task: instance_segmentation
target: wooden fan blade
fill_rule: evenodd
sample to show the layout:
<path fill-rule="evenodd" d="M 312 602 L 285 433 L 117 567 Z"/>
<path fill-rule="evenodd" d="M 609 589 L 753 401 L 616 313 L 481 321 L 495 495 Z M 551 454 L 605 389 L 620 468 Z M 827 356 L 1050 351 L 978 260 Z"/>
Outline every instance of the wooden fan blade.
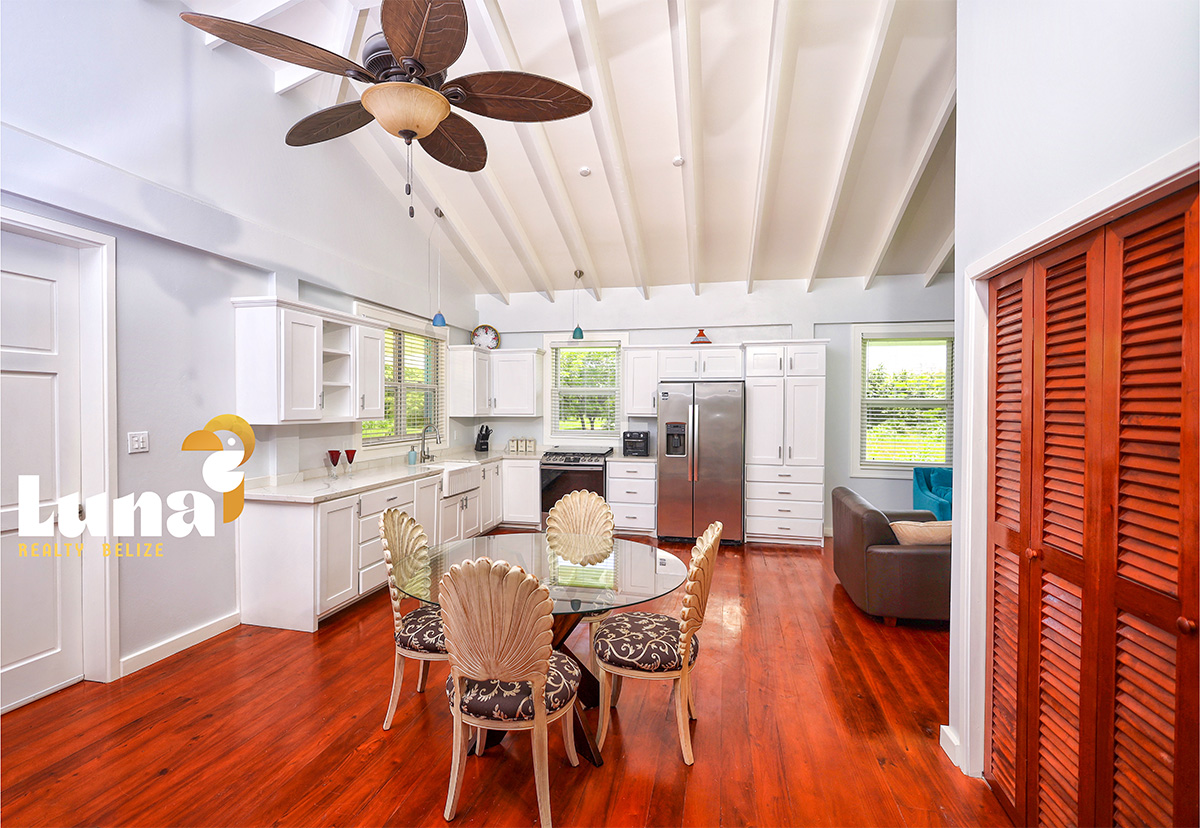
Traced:
<path fill-rule="evenodd" d="M 418 77 L 436 74 L 448 68 L 461 55 L 467 39 L 467 16 L 462 0 L 383 0 L 380 11 L 382 29 L 389 48 L 396 60 Z"/>
<path fill-rule="evenodd" d="M 522 72 L 508 71 L 490 71 L 463 76 L 443 83 L 441 91 L 452 104 L 477 114 L 506 121 L 535 122 L 555 120 L 585 113 L 593 106 L 590 97 L 572 87 L 550 78 Z"/>
<path fill-rule="evenodd" d="M 347 134 L 375 120 L 359 101 L 353 101 L 323 109 L 304 118 L 295 124 L 289 131 L 286 137 L 286 143 L 291 146 L 303 146 L 325 141 Z"/>
<path fill-rule="evenodd" d="M 377 82 L 375 76 L 365 68 L 350 60 L 320 47 L 283 34 L 249 24 L 223 18 L 200 14 L 182 13 L 181 17 L 184 21 L 206 32 L 236 45 L 279 60 L 317 70 L 350 77 L 365 82 Z"/>
<path fill-rule="evenodd" d="M 470 172 L 480 171 L 485 166 L 487 158 L 487 149 L 483 136 L 471 123 L 457 114 L 450 113 L 433 132 L 419 140 L 421 147 L 436 160 L 449 166 Z"/>

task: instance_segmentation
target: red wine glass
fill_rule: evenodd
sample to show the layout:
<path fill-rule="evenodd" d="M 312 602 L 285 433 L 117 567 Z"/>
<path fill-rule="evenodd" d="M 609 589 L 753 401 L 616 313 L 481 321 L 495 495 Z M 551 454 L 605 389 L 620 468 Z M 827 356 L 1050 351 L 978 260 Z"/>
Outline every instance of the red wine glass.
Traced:
<path fill-rule="evenodd" d="M 341 453 L 340 450 L 328 450 L 327 454 L 330 464 L 330 480 L 337 480 L 336 468 L 340 460 Z"/>
<path fill-rule="evenodd" d="M 355 449 L 345 449 L 344 452 L 345 458 L 348 465 L 348 477 L 352 479 L 353 475 L 352 466 L 357 450 Z"/>

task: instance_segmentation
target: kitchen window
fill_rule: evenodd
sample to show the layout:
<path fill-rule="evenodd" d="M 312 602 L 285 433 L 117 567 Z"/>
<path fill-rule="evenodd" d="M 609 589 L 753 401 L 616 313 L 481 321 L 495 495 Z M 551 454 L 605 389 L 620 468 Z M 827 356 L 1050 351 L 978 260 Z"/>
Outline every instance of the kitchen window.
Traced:
<path fill-rule="evenodd" d="M 914 466 L 950 466 L 953 460 L 953 322 L 852 326 L 854 390 L 857 398 L 852 407 L 852 431 L 855 476 L 909 478 Z"/>
<path fill-rule="evenodd" d="M 571 440 L 614 439 L 620 436 L 620 343 L 593 341 L 575 342 L 549 342 L 551 408 L 549 428 L 549 438 Z"/>
<path fill-rule="evenodd" d="M 418 441 L 426 425 L 435 425 L 441 434 L 445 433 L 445 396 L 442 369 L 444 361 L 443 343 L 439 340 L 404 330 L 390 328 L 385 331 L 384 350 L 384 419 L 362 422 L 362 441 L 364 445 Z"/>

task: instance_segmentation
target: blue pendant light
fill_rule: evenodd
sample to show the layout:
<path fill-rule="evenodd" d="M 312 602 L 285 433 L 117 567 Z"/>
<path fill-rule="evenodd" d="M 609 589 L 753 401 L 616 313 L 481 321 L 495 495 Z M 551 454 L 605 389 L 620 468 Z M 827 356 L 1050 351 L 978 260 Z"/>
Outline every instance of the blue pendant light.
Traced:
<path fill-rule="evenodd" d="M 584 334 L 581 328 L 577 325 L 574 330 L 572 334 L 572 339 L 576 340 L 580 340 L 584 339 Z"/>
<path fill-rule="evenodd" d="M 445 318 L 440 309 L 440 288 L 441 284 L 440 271 L 441 260 L 440 257 L 440 247 L 438 253 L 437 281 L 438 287 L 438 309 L 432 319 L 431 323 L 433 327 L 446 327 L 447 323 Z M 434 230 L 437 226 L 437 219 L 443 218 L 444 214 L 439 208 L 435 207 L 434 213 L 435 217 Z"/>
<path fill-rule="evenodd" d="M 573 321 L 576 321 L 578 296 L 580 281 L 583 275 L 583 271 L 578 269 L 573 272 L 576 279 L 576 289 L 573 293 Z M 572 333 L 572 340 L 584 340 L 584 333 L 581 327 L 577 323 Z"/>
<path fill-rule="evenodd" d="M 446 327 L 447 323 L 443 314 L 439 310 L 432 319 L 432 326 L 437 327 Z M 578 337 L 582 339 L 582 334 Z"/>

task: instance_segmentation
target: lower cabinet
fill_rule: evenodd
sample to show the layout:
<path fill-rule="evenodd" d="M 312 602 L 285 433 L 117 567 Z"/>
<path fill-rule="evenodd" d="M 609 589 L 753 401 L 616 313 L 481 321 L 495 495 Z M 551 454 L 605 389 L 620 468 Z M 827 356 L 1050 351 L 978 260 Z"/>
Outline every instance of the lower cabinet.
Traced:
<path fill-rule="evenodd" d="M 536 459 L 516 459 L 504 458 L 501 463 L 504 484 L 502 488 L 502 519 L 505 524 L 541 525 L 541 490 L 540 461 Z"/>
<path fill-rule="evenodd" d="M 501 479 L 501 463 L 491 463 L 483 466 L 482 473 L 482 481 L 480 489 L 480 532 L 485 534 L 501 522 L 503 509 Z"/>
<path fill-rule="evenodd" d="M 822 466 L 779 466 L 747 465 L 745 481 L 745 532 L 748 539 L 758 539 L 776 543 L 823 544 L 824 476 Z"/>
<path fill-rule="evenodd" d="M 441 533 L 439 544 L 474 537 L 481 533 L 481 489 L 476 488 L 463 493 L 442 499 L 440 510 L 440 525 Z"/>
<path fill-rule="evenodd" d="M 358 595 L 358 497 L 353 497 L 324 502 L 317 506 L 317 528 L 318 538 L 317 551 L 319 575 L 318 582 L 319 593 L 318 613 L 323 613 Z"/>
<path fill-rule="evenodd" d="M 606 498 L 613 512 L 614 528 L 619 532 L 631 534 L 654 534 L 656 527 L 656 463 L 652 461 L 609 461 L 606 468 Z"/>

